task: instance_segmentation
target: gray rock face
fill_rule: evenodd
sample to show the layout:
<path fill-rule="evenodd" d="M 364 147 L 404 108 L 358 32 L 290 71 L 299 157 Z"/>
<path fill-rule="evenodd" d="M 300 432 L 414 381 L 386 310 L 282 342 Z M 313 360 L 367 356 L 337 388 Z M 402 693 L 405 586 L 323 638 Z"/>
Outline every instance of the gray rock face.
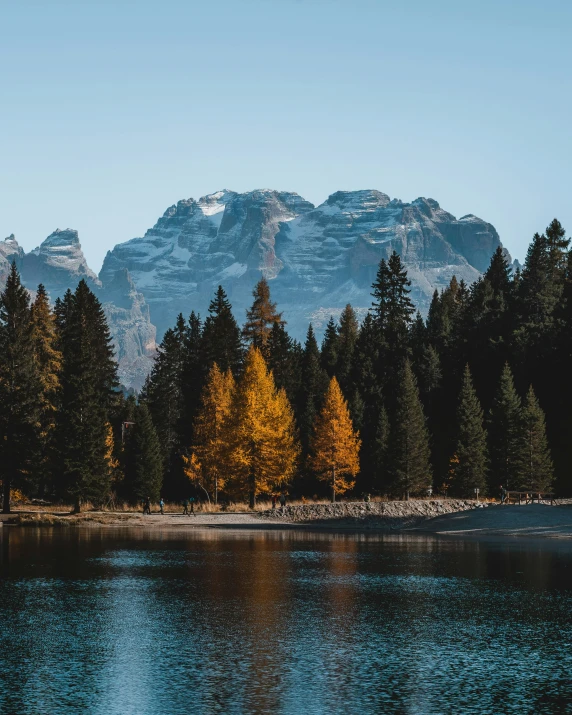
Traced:
<path fill-rule="evenodd" d="M 23 249 L 18 244 L 13 234 L 12 234 L 0 242 L 0 285 L 3 286 L 9 273 L 11 264 L 15 261 L 18 266 L 20 266 L 24 253 Z"/>
<path fill-rule="evenodd" d="M 140 292 L 138 292 L 126 268 L 116 272 L 111 282 L 100 289 L 98 296 L 102 303 L 115 342 L 120 384 L 139 390 L 142 388 L 145 378 L 151 369 L 156 352 L 156 327 L 150 322 L 149 308 Z"/>
<path fill-rule="evenodd" d="M 456 219 L 431 199 L 420 198 L 408 204 L 374 190 L 335 193 L 317 208 L 294 193 L 261 190 L 240 194 L 224 190 L 197 200 L 182 201 L 171 207 L 146 235 L 116 246 L 106 257 L 100 276 L 105 283 L 120 268 L 127 268 L 150 306 L 151 315 L 160 335 L 173 323 L 178 313 L 188 314 L 193 309 L 204 314 L 217 285 L 222 284 L 232 301 L 237 319 L 242 322 L 245 310 L 250 304 L 253 285 L 264 274 L 293 335 L 302 338 L 311 319 L 319 329 L 331 315 L 337 315 L 349 301 L 363 315 L 371 303 L 371 287 L 380 260 L 395 250 L 402 256 L 412 282 L 412 297 L 422 312 L 426 312 L 434 289 L 446 287 L 453 275 L 470 283 L 480 275 L 500 241 L 495 227 L 472 215 Z"/>
<path fill-rule="evenodd" d="M 40 283 L 44 284 L 52 299 L 62 296 L 68 288 L 75 289 L 80 279 L 85 279 L 91 287 L 100 286 L 100 282 L 96 275 L 88 266 L 82 251 L 77 231 L 70 229 L 63 230 L 57 229 L 44 240 L 40 246 L 29 253 L 24 255 L 21 268 L 22 279 L 26 286 L 33 289 Z"/>
<path fill-rule="evenodd" d="M 76 230 L 55 231 L 37 248 L 26 255 L 12 236 L 0 243 L 0 285 L 4 284 L 11 261 L 16 260 L 25 286 L 33 293 L 40 283 L 44 285 L 52 301 L 63 296 L 68 289 L 75 290 L 79 281 L 85 279 L 102 303 L 114 342 L 119 368 L 119 379 L 124 386 L 140 389 L 151 367 L 156 348 L 155 338 L 156 330 L 149 317 L 149 309 L 142 294 L 136 288 L 125 269 L 117 271 L 112 277 L 109 284 L 103 285 L 94 272 L 87 266 Z"/>

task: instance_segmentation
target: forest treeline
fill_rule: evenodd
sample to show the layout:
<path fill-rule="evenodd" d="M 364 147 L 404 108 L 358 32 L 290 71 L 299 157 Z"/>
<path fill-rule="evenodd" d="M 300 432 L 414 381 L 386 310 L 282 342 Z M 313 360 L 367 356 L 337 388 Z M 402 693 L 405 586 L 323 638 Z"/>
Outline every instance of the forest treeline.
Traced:
<path fill-rule="evenodd" d="M 320 346 L 310 324 L 304 343 L 293 340 L 263 278 L 256 286 L 244 326 L 239 327 L 224 289 L 218 288 L 204 321 L 197 315 L 181 316 L 165 334 L 152 371 L 138 399 L 119 391 L 111 341 L 101 306 L 84 281 L 51 308 L 41 285 L 31 303 L 14 265 L 0 299 L 0 466 L 6 500 L 10 487 L 44 498 L 103 503 L 112 496 L 134 502 L 144 498 L 184 499 L 193 492 L 211 500 L 250 499 L 284 489 L 294 496 L 383 494 L 398 496 L 426 494 L 428 489 L 451 495 L 498 494 L 500 487 L 530 491 L 572 492 L 570 471 L 572 415 L 572 254 L 563 227 L 555 220 L 531 242 L 523 268 L 512 271 L 501 248 L 496 251 L 485 274 L 470 287 L 453 278 L 447 288 L 434 294 L 426 320 L 414 309 L 406 271 L 397 253 L 381 261 L 372 290 L 372 305 L 361 324 L 350 304 L 328 324 Z"/>

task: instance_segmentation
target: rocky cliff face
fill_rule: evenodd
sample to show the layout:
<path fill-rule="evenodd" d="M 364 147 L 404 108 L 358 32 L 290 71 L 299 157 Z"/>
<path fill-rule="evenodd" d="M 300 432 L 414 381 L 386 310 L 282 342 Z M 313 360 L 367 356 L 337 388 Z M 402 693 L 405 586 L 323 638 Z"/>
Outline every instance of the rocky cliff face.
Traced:
<path fill-rule="evenodd" d="M 9 273 L 11 264 L 15 261 L 18 266 L 20 267 L 24 253 L 23 249 L 19 246 L 13 234 L 12 234 L 0 242 L 0 286 L 3 286 Z"/>
<path fill-rule="evenodd" d="M 25 284 L 31 291 L 43 282 L 53 300 L 85 278 L 103 303 L 115 341 L 121 380 L 126 386 L 141 387 L 156 351 L 155 326 L 160 337 L 179 315 L 198 311 L 204 316 L 217 285 L 222 284 L 232 301 L 237 319 L 243 322 L 255 282 L 263 275 L 270 281 L 272 292 L 293 336 L 303 338 L 310 320 L 319 330 L 332 315 L 337 316 L 348 301 L 363 315 L 371 304 L 371 288 L 380 260 L 395 250 L 402 256 L 412 282 L 412 297 L 422 312 L 427 310 L 434 289 L 445 288 L 453 275 L 471 284 L 486 267 L 500 240 L 493 226 L 472 215 L 457 219 L 432 199 L 419 198 L 408 204 L 375 190 L 334 193 L 317 208 L 295 193 L 261 190 L 241 194 L 226 190 L 194 200 L 184 200 L 170 207 L 146 235 L 118 245 L 108 253 L 98 278 L 87 266 L 76 230 L 55 231 L 36 249 L 26 255 L 12 236 L 0 243 L 0 282 L 4 281 L 11 261 L 16 259 Z"/>
<path fill-rule="evenodd" d="M 32 294 L 40 283 L 44 285 L 52 301 L 63 296 L 68 289 L 75 290 L 79 281 L 85 279 L 103 305 L 114 342 L 119 368 L 119 379 L 124 386 L 140 389 L 151 367 L 156 348 L 155 338 L 156 330 L 150 320 L 148 307 L 143 296 L 136 288 L 125 269 L 119 270 L 110 277 L 109 283 L 104 285 L 88 266 L 82 251 L 77 231 L 69 229 L 62 231 L 58 229 L 53 233 L 37 248 L 26 255 L 12 235 L 0 243 L 0 285 L 4 284 L 11 262 L 16 260 L 24 284 Z"/>
<path fill-rule="evenodd" d="M 319 327 L 332 315 L 337 315 L 348 301 L 363 314 L 371 304 L 371 287 L 380 259 L 395 250 L 402 256 L 412 281 L 412 297 L 422 311 L 426 311 L 434 289 L 445 287 L 453 275 L 472 283 L 486 267 L 500 240 L 493 226 L 470 214 L 459 219 L 443 210 L 435 200 L 420 198 L 408 204 L 377 191 L 336 192 L 317 208 L 294 193 L 265 190 L 238 194 L 229 190 L 172 205 L 146 235 L 116 246 L 106 257 L 99 279 L 106 283 L 117 270 L 126 268 L 150 305 L 151 317 L 161 335 L 173 323 L 177 314 L 197 310 L 204 314 L 217 285 L 225 286 L 240 322 L 251 302 L 252 287 L 262 274 L 270 281 L 271 289 L 294 335 L 302 338 L 311 319 Z"/>
<path fill-rule="evenodd" d="M 98 291 L 98 296 L 102 303 L 115 342 L 120 384 L 140 390 L 152 366 L 156 351 L 156 327 L 150 322 L 149 308 L 142 294 L 138 292 L 126 268 L 116 272 L 112 280 Z"/>

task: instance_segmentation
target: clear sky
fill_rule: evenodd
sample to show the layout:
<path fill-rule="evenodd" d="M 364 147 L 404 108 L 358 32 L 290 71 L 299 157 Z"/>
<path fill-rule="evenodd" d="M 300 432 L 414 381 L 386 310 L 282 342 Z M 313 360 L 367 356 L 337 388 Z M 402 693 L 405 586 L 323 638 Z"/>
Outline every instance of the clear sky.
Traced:
<path fill-rule="evenodd" d="M 433 197 L 457 217 L 471 212 L 494 224 L 512 254 L 522 259 L 531 235 L 557 216 L 572 233 L 571 181 L 572 135 L 572 2 L 568 0 L 393 0 L 74 0 L 0 0 L 0 238 L 13 232 L 28 251 L 56 228 L 77 228 L 90 265 L 98 271 L 105 253 L 118 242 L 142 235 L 173 202 L 226 188 L 241 191 L 264 187 L 295 191 L 317 204 L 334 191 L 375 188 L 408 202 L 419 196 Z"/>

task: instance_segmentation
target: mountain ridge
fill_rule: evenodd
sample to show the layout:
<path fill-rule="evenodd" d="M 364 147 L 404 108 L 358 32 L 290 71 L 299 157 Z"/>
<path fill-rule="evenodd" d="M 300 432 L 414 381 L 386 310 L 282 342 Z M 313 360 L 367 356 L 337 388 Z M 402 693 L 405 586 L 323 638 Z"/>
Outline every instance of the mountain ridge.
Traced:
<path fill-rule="evenodd" d="M 293 336 L 302 339 L 311 320 L 319 332 L 331 315 L 336 317 L 349 301 L 362 317 L 371 304 L 371 287 L 381 258 L 388 258 L 394 249 L 401 255 L 412 283 L 412 298 L 422 312 L 426 312 L 434 290 L 446 287 L 453 275 L 471 284 L 486 268 L 495 249 L 502 245 L 494 226 L 470 213 L 458 219 L 433 199 L 421 197 L 407 203 L 374 189 L 335 192 L 317 207 L 295 192 L 263 189 L 240 193 L 226 189 L 194 199 L 183 199 L 169 207 L 144 236 L 118 243 L 106 256 L 98 276 L 88 267 L 75 229 L 55 230 L 35 249 L 26 254 L 12 235 L 0 243 L 0 282 L 4 280 L 11 260 L 18 264 L 24 284 L 32 291 L 42 282 L 53 300 L 84 278 L 103 303 L 115 341 L 121 379 L 124 385 L 140 388 L 156 352 L 156 341 L 181 313 L 199 312 L 203 318 L 218 284 L 223 285 L 233 305 L 236 318 L 241 323 L 252 300 L 252 289 L 262 275 L 269 280 L 273 298 L 278 304 Z"/>

